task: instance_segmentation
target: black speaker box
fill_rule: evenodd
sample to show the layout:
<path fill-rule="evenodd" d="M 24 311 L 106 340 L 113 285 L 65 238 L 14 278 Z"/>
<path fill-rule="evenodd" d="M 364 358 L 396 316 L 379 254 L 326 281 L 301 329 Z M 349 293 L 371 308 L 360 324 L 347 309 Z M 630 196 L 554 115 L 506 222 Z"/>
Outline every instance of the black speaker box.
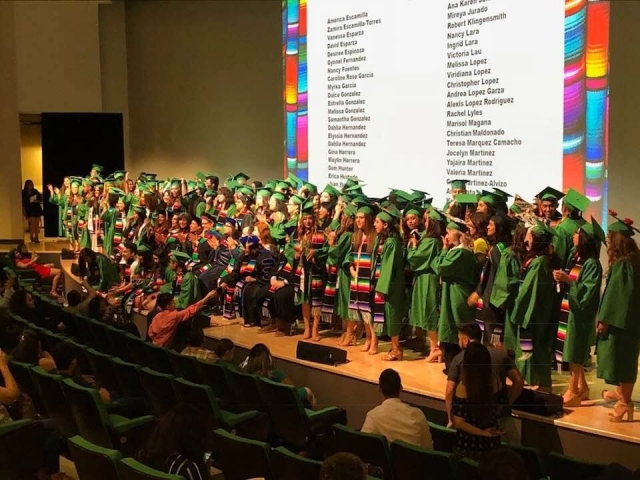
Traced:
<path fill-rule="evenodd" d="M 347 351 L 339 348 L 325 346 L 308 342 L 299 341 L 297 344 L 296 358 L 299 359 L 323 364 L 330 365 L 337 365 L 347 363 Z"/>
<path fill-rule="evenodd" d="M 525 388 L 513 405 L 513 409 L 522 411 L 528 413 L 548 417 L 560 417 L 563 413 L 563 400 L 562 396 L 532 390 Z"/>
<path fill-rule="evenodd" d="M 76 258 L 76 255 L 73 250 L 71 250 L 66 248 L 62 248 L 61 253 L 61 258 L 65 260 L 72 260 Z"/>

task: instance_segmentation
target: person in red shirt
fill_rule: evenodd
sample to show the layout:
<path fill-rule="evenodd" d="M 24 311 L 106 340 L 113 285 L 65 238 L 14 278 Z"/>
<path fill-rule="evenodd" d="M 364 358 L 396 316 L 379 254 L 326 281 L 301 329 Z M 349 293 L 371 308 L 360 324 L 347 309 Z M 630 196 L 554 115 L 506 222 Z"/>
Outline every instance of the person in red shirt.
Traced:
<path fill-rule="evenodd" d="M 157 301 L 157 307 L 159 311 L 153 319 L 148 331 L 148 334 L 153 344 L 164 347 L 169 346 L 175 336 L 179 324 L 190 319 L 194 315 L 211 299 L 215 297 L 218 291 L 210 291 L 203 299 L 181 311 L 176 310 L 175 300 L 172 294 L 168 293 L 163 293 L 158 296 Z"/>

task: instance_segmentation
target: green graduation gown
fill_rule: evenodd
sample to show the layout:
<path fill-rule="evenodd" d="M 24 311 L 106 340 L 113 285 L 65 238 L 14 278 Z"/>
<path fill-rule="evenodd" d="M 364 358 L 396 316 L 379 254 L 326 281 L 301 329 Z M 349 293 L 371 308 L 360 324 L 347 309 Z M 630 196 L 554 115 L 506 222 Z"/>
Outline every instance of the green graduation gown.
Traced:
<path fill-rule="evenodd" d="M 96 261 L 100 276 L 100 280 L 97 286 L 94 287 L 97 291 L 106 292 L 112 287 L 120 284 L 120 276 L 118 266 L 108 258 L 103 255 L 97 255 Z"/>
<path fill-rule="evenodd" d="M 375 292 L 384 295 L 384 327 L 381 334 L 391 336 L 397 336 L 400 332 L 406 308 L 404 277 L 404 255 L 401 241 L 397 236 L 393 236 L 386 239 L 379 258 L 375 258 L 373 265 L 380 265 L 380 272 L 375 285 Z M 377 256 L 377 249 L 374 249 L 374 256 Z M 377 236 L 374 245 L 378 245 Z"/>
<path fill-rule="evenodd" d="M 476 258 L 473 252 L 463 247 L 456 247 L 451 249 L 442 249 L 437 262 L 437 272 L 441 278 L 441 299 L 440 318 L 438 326 L 438 338 L 440 342 L 451 343 L 458 343 L 457 327 L 466 324 L 475 322 L 475 310 L 468 306 L 467 300 L 477 284 L 476 274 Z"/>
<path fill-rule="evenodd" d="M 552 242 L 554 249 L 554 253 L 560 258 L 562 267 L 566 268 L 575 254 L 575 248 L 573 245 L 573 236 L 586 222 L 582 218 L 576 219 L 566 217 L 555 228 L 555 235 Z"/>
<path fill-rule="evenodd" d="M 529 385 L 537 385 L 543 387 L 551 387 L 551 361 L 555 346 L 558 315 L 556 310 L 559 306 L 558 295 L 550 266 L 546 256 L 540 256 L 530 260 L 516 299 L 512 316 L 513 323 L 519 326 L 519 339 L 524 338 L 523 329 L 527 329 L 530 334 L 533 347 L 533 352 L 529 358 L 523 359 L 523 352 L 518 344 L 516 351 L 516 363 Z"/>
<path fill-rule="evenodd" d="M 608 325 L 607 332 L 599 338 L 597 351 L 598 377 L 610 384 L 627 383 L 633 383 L 637 380 L 638 366 L 638 358 L 640 347 L 640 254 L 636 253 L 629 258 L 621 259 L 617 261 L 611 266 L 601 304 L 597 316 L 597 320 Z"/>
<path fill-rule="evenodd" d="M 342 319 L 346 319 L 348 315 L 350 292 L 350 278 L 351 280 L 349 265 L 344 263 L 351 253 L 351 247 L 353 232 L 343 232 L 338 238 L 337 242 L 328 249 L 327 265 L 337 267 L 338 271 L 337 288 L 334 313 Z"/>
<path fill-rule="evenodd" d="M 77 209 L 78 227 L 78 239 L 80 248 L 91 248 L 91 240 L 88 223 L 89 217 L 89 208 L 86 202 L 78 205 Z M 79 225 L 83 225 L 82 229 Z"/>
<path fill-rule="evenodd" d="M 521 262 L 510 247 L 503 251 L 500 262 L 496 271 L 493 288 L 491 293 L 490 302 L 494 307 L 504 310 L 505 314 L 504 339 L 504 344 L 506 349 L 515 351 L 517 346 L 517 328 L 512 319 L 513 308 L 517 297 L 520 283 Z"/>
<path fill-rule="evenodd" d="M 115 231 L 115 223 L 118 212 L 117 208 L 108 207 L 102 214 L 101 219 L 103 222 L 104 233 L 103 242 L 103 248 L 105 255 L 109 256 L 113 253 L 112 248 L 113 239 Z"/>
<path fill-rule="evenodd" d="M 414 274 L 414 280 L 411 291 L 411 298 L 409 314 L 410 325 L 429 331 L 438 331 L 439 297 L 440 280 L 437 271 L 437 265 L 442 248 L 440 240 L 423 235 L 415 248 L 411 247 L 407 248 L 407 262 Z"/>
<path fill-rule="evenodd" d="M 563 352 L 563 361 L 582 365 L 588 360 L 590 348 L 595 340 L 595 321 L 600 301 L 600 292 L 602 281 L 602 267 L 598 259 L 590 258 L 584 262 L 577 280 L 570 284 L 568 293 L 569 311 L 566 334 Z"/>
<path fill-rule="evenodd" d="M 183 276 L 179 294 L 176 298 L 176 308 L 180 309 L 184 309 L 200 300 L 201 296 L 200 288 L 198 280 L 192 272 L 185 272 Z"/>
<path fill-rule="evenodd" d="M 58 209 L 59 222 L 58 225 L 58 237 L 66 237 L 66 230 L 63 224 L 65 219 L 66 211 L 66 199 L 67 195 L 65 194 L 60 195 L 55 193 L 49 196 L 49 203 L 57 207 Z"/>

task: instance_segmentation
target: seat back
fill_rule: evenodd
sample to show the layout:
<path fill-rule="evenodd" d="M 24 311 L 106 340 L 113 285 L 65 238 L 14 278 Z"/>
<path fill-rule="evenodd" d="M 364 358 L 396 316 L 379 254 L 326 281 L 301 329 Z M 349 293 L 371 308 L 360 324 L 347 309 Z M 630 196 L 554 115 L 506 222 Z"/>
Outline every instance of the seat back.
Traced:
<path fill-rule="evenodd" d="M 192 357 L 182 355 L 179 353 L 172 350 L 167 350 L 167 355 L 172 367 L 172 373 L 177 377 L 179 377 L 194 383 L 200 383 L 201 381 L 196 370 L 195 359 Z"/>
<path fill-rule="evenodd" d="M 167 374 L 173 374 L 173 368 L 171 362 L 169 361 L 168 350 L 162 347 L 145 342 L 139 339 L 140 343 L 144 345 L 149 368 L 151 368 L 156 371 Z M 131 334 L 126 334 L 129 336 L 134 336 Z"/>
<path fill-rule="evenodd" d="M 245 439 L 232 434 L 222 429 L 218 429 L 214 433 L 216 448 L 216 452 L 219 453 L 220 464 L 225 480 L 246 480 L 252 478 L 263 478 L 266 480 L 274 480 L 277 478 L 272 474 L 270 464 L 270 448 L 268 444 L 252 440 Z"/>
<path fill-rule="evenodd" d="M 219 401 L 222 408 L 230 410 L 236 411 L 235 404 L 236 402 L 225 371 L 226 367 L 216 364 L 208 363 L 195 359 L 195 367 L 198 374 L 199 382 L 200 383 L 210 386 L 213 390 L 216 397 Z"/>
<path fill-rule="evenodd" d="M 224 371 L 229 384 L 233 392 L 235 401 L 234 405 L 239 412 L 244 412 L 254 410 L 263 412 L 267 410 L 262 399 L 257 377 L 253 375 L 245 374 L 229 368 Z"/>
<path fill-rule="evenodd" d="M 149 401 L 150 408 L 154 416 L 161 417 L 178 404 L 177 396 L 174 390 L 173 383 L 174 376 L 157 372 L 146 367 L 142 367 L 139 371 L 143 386 L 146 392 L 146 396 Z"/>
<path fill-rule="evenodd" d="M 531 472 L 531 477 L 537 479 L 545 478 L 547 475 L 545 471 L 545 466 L 540 451 L 534 448 L 517 445 L 503 444 L 502 447 L 509 449 L 519 454 L 523 458 L 528 472 Z"/>
<path fill-rule="evenodd" d="M 174 381 L 174 388 L 179 402 L 189 404 L 197 408 L 201 413 L 203 422 L 205 423 L 206 431 L 211 432 L 220 427 L 219 420 L 221 413 L 212 389 L 208 386 L 196 384 L 177 377 Z"/>
<path fill-rule="evenodd" d="M 184 476 L 166 474 L 157 470 L 148 467 L 132 458 L 121 459 L 118 465 L 118 469 L 120 476 L 120 480 L 185 480 Z"/>
<path fill-rule="evenodd" d="M 333 444 L 334 448 L 334 452 L 349 452 L 355 454 L 365 463 L 369 465 L 369 471 L 372 475 L 389 480 L 393 480 L 393 470 L 391 464 L 388 442 L 384 436 L 376 434 L 359 432 L 340 424 L 333 424 L 334 438 Z M 377 473 L 377 469 L 381 470 L 381 475 Z"/>
<path fill-rule="evenodd" d="M 137 364 L 129 363 L 117 357 L 113 357 L 109 360 L 115 370 L 119 388 L 118 391 L 122 396 L 132 398 L 147 398 L 146 390 L 142 384 L 139 370 L 140 368 Z"/>
<path fill-rule="evenodd" d="M 110 352 L 111 354 L 128 362 L 134 362 L 132 354 L 126 342 L 124 332 L 112 326 L 108 326 L 105 328 L 106 338 L 107 338 L 112 350 Z"/>
<path fill-rule="evenodd" d="M 271 451 L 271 465 L 274 476 L 279 480 L 320 479 L 320 474 L 322 462 L 309 459 L 295 454 L 283 447 L 279 447 Z"/>
<path fill-rule="evenodd" d="M 309 433 L 309 423 L 295 387 L 278 383 L 264 378 L 259 378 L 259 384 L 260 392 L 262 396 L 264 404 L 272 426 L 277 436 L 289 444 L 294 446 L 303 448 L 306 446 Z"/>
<path fill-rule="evenodd" d="M 119 392 L 119 384 L 115 368 L 111 360 L 111 356 L 99 352 L 89 347 L 85 352 L 90 366 L 95 375 L 100 383 L 105 386 L 108 390 Z"/>
<path fill-rule="evenodd" d="M 21 362 L 11 361 L 9 364 L 9 368 L 21 392 L 29 396 L 33 402 L 34 407 L 37 412 L 43 415 L 47 414 L 45 407 L 31 370 L 32 366 Z"/>
<path fill-rule="evenodd" d="M 402 441 L 395 441 L 390 444 L 391 456 L 395 480 L 455 480 L 453 468 L 453 455 L 447 453 L 430 450 L 418 447 Z"/>
<path fill-rule="evenodd" d="M 109 337 L 107 337 L 106 329 L 107 325 L 99 321 L 92 319 L 87 319 L 86 324 L 91 333 L 94 343 L 92 344 L 93 348 L 99 351 L 104 352 L 114 352 L 109 341 Z"/>
<path fill-rule="evenodd" d="M 78 435 L 79 431 L 72 411 L 65 395 L 62 385 L 62 376 L 49 374 L 39 367 L 33 367 L 32 371 L 34 379 L 39 391 L 49 418 L 54 421 L 63 439 Z"/>
<path fill-rule="evenodd" d="M 555 452 L 546 455 L 545 463 L 546 471 L 550 478 L 554 479 L 558 478 L 563 479 L 571 478 L 576 480 L 589 479 L 598 477 L 605 466 L 605 465 L 581 461 Z"/>
<path fill-rule="evenodd" d="M 455 430 L 430 422 L 428 422 L 429 427 L 433 443 L 434 450 L 443 452 L 452 453 L 455 440 Z"/>
<path fill-rule="evenodd" d="M 62 381 L 65 394 L 68 400 L 81 436 L 87 440 L 101 447 L 112 449 L 114 448 L 108 428 L 109 423 L 107 411 L 99 395 L 98 391 L 92 388 L 86 388 L 78 385 L 71 379 L 66 379 Z"/>
<path fill-rule="evenodd" d="M 147 366 L 157 371 L 159 371 L 151 366 L 147 352 L 147 348 L 148 343 L 145 342 L 139 337 L 130 333 L 120 330 L 121 340 L 126 346 L 131 359 L 130 361 L 137 364 Z"/>
<path fill-rule="evenodd" d="M 478 467 L 478 462 L 472 460 L 467 458 L 459 458 L 456 467 L 456 476 L 457 480 L 479 480 Z"/>
<path fill-rule="evenodd" d="M 69 449 L 79 477 L 84 480 L 117 480 L 119 477 L 117 464 L 121 460 L 122 456 L 120 451 L 104 448 L 87 441 L 80 436 L 76 436 L 68 439 Z"/>
<path fill-rule="evenodd" d="M 44 452 L 42 447 L 45 441 L 46 434 L 43 422 L 26 420 L 19 420 L 0 425 L 0 478 L 6 478 L 14 480 L 24 480 L 33 478 L 38 466 L 42 465 Z"/>

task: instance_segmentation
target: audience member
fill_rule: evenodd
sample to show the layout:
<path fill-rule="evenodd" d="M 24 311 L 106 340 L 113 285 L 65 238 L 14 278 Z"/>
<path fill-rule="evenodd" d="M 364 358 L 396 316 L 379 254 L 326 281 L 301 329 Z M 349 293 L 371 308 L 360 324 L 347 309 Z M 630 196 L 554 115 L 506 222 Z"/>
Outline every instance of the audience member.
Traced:
<path fill-rule="evenodd" d="M 108 318 L 109 310 L 109 306 L 107 301 L 104 297 L 96 296 L 90 300 L 88 307 L 88 312 L 89 318 L 107 323 L 110 323 Z"/>
<path fill-rule="evenodd" d="M 381 405 L 368 412 L 361 432 L 381 434 L 385 436 L 389 442 L 400 440 L 426 448 L 432 448 L 432 441 L 428 423 L 423 412 L 417 408 L 408 405 L 399 399 L 402 388 L 400 375 L 394 369 L 385 369 L 379 377 L 379 389 L 385 399 Z"/>
<path fill-rule="evenodd" d="M 196 314 L 199 310 L 203 308 L 208 301 L 216 296 L 217 292 L 215 290 L 208 293 L 203 299 L 180 311 L 177 310 L 174 296 L 169 293 L 163 293 L 158 296 L 157 303 L 158 312 L 154 317 L 148 331 L 149 337 L 155 345 L 166 347 L 170 345 L 176 333 L 179 324 L 188 320 Z"/>
<path fill-rule="evenodd" d="M 217 344 L 214 351 L 217 358 L 216 363 L 226 367 L 231 368 L 235 370 L 235 365 L 233 362 L 235 347 L 233 341 L 227 338 L 222 338 Z"/>
<path fill-rule="evenodd" d="M 511 406 L 519 396 L 524 386 L 524 379 L 513 360 L 505 350 L 491 346 L 487 346 L 494 372 L 502 386 L 503 406 L 500 418 L 500 426 L 504 433 L 502 440 L 509 443 L 519 444 L 519 435 L 513 418 L 511 414 Z M 458 338 L 459 346 L 463 351 L 454 357 L 448 372 L 448 378 L 445 395 L 445 404 L 449 419 L 449 426 L 452 425 L 451 407 L 456 387 L 460 381 L 461 367 L 466 349 L 470 343 L 482 342 L 483 332 L 477 323 L 461 325 L 458 329 Z M 512 384 L 507 386 L 507 378 Z"/>
<path fill-rule="evenodd" d="M 169 474 L 178 475 L 190 480 L 204 480 L 209 478 L 204 460 L 206 431 L 201 412 L 194 406 L 182 404 L 173 408 L 162 417 L 149 437 L 146 445 L 137 457 L 141 462 L 151 467 Z"/>
<path fill-rule="evenodd" d="M 12 359 L 18 362 L 41 367 L 44 370 L 48 372 L 56 369 L 56 365 L 49 352 L 43 351 L 41 347 L 41 343 L 36 332 L 32 330 L 24 330 L 17 345 L 13 351 L 12 355 Z"/>
<path fill-rule="evenodd" d="M 67 293 L 66 297 L 68 306 L 66 311 L 74 315 L 80 315 L 85 317 L 89 317 L 90 311 L 90 303 L 96 296 L 96 291 L 90 286 L 86 280 L 83 280 L 82 285 L 87 291 L 87 295 L 83 300 L 82 292 L 78 290 L 72 290 Z"/>
<path fill-rule="evenodd" d="M 498 448 L 487 453 L 481 459 L 478 468 L 478 472 L 479 480 L 529 480 L 529 474 L 527 471 L 526 465 L 522 457 L 517 453 L 512 450 L 504 448 Z"/>
<path fill-rule="evenodd" d="M 12 421 L 4 405 L 10 405 L 18 399 L 20 392 L 17 384 L 8 366 L 8 356 L 0 349 L 0 375 L 2 378 L 3 386 L 0 386 L 0 424 Z"/>
<path fill-rule="evenodd" d="M 15 277 L 8 275 L 2 270 L 0 270 L 0 309 L 8 309 L 14 292 L 15 281 Z"/>
<path fill-rule="evenodd" d="M 188 338 L 188 346 L 181 351 L 182 355 L 193 357 L 199 360 L 213 363 L 216 359 L 214 352 L 203 347 L 205 336 L 202 328 L 195 327 L 190 330 Z"/>
<path fill-rule="evenodd" d="M 321 469 L 320 480 L 366 480 L 367 476 L 367 471 L 365 466 L 361 460 L 355 455 L 348 453 L 337 453 L 327 458 L 323 463 Z"/>

